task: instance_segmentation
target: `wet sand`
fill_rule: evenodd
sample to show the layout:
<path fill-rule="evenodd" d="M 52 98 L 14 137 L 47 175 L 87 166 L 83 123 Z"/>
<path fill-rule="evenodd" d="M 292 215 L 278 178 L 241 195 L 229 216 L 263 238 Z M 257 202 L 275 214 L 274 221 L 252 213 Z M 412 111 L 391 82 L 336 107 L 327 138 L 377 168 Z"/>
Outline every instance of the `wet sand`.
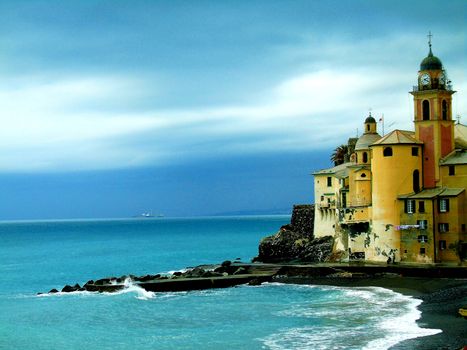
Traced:
<path fill-rule="evenodd" d="M 423 300 L 422 304 L 418 307 L 422 314 L 421 318 L 417 321 L 418 325 L 423 328 L 441 329 L 442 333 L 430 336 L 406 340 L 390 348 L 392 350 L 407 350 L 420 349 L 424 350 L 447 349 L 461 349 L 467 345 L 467 320 L 458 315 L 458 309 L 462 306 L 467 306 L 467 279 L 385 276 L 386 277 L 363 278 L 287 277 L 279 281 L 286 283 L 311 284 L 356 287 L 364 287 L 371 286 L 385 288 Z"/>

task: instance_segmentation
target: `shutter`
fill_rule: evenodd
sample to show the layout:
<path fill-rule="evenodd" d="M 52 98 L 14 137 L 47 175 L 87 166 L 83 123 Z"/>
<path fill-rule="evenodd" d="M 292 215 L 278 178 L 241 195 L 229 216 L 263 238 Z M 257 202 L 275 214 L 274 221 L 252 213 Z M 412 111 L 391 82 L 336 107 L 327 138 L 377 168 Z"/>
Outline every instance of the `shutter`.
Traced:
<path fill-rule="evenodd" d="M 449 212 L 449 199 L 447 198 L 445 199 L 446 207 L 446 212 Z"/>

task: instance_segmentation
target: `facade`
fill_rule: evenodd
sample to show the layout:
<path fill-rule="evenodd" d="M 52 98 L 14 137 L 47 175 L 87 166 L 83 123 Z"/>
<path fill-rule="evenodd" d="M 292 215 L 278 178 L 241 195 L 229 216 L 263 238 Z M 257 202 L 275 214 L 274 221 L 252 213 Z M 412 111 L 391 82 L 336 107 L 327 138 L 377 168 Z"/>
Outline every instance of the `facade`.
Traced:
<path fill-rule="evenodd" d="M 430 41 L 428 56 L 421 61 L 417 85 L 413 87 L 414 115 L 414 131 L 395 130 L 384 136 L 378 135 L 376 120 L 370 115 L 364 120 L 364 134 L 356 140 L 350 138 L 348 161 L 334 167 L 314 172 L 315 204 L 315 237 L 332 235 L 335 240 L 334 251 L 339 251 L 349 260 L 361 260 L 379 262 L 436 263 L 467 263 L 467 137 L 467 127 L 459 123 L 455 124 L 452 118 L 452 96 L 455 92 L 446 76 L 441 60 L 433 55 Z"/>

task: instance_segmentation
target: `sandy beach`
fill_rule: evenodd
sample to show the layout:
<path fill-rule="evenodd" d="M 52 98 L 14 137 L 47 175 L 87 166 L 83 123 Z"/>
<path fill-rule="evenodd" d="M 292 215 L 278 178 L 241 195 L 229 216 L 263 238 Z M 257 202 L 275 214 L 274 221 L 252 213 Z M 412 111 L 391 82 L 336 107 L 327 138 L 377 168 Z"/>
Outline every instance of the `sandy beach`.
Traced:
<path fill-rule="evenodd" d="M 467 345 L 467 320 L 458 315 L 459 306 L 467 305 L 467 279 L 443 278 L 405 277 L 396 276 L 386 277 L 364 278 L 358 279 L 354 278 L 288 277 L 279 281 L 285 283 L 311 284 L 356 287 L 365 287 L 370 286 L 387 288 L 397 292 L 423 300 L 422 304 L 418 308 L 423 314 L 417 322 L 421 328 L 441 329 L 442 333 L 430 336 L 406 340 L 390 348 L 392 350 L 424 349 L 428 350 L 439 349 L 461 349 Z"/>

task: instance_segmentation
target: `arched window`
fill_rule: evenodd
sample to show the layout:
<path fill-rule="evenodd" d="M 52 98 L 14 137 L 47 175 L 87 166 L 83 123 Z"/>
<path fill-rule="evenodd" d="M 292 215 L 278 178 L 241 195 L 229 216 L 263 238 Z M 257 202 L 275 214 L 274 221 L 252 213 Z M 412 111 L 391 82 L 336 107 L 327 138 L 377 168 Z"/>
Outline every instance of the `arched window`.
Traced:
<path fill-rule="evenodd" d="M 370 126 L 371 125 L 367 124 L 367 131 L 370 131 Z"/>
<path fill-rule="evenodd" d="M 422 104 L 422 112 L 423 120 L 430 120 L 430 107 L 429 102 L 428 100 L 424 100 Z"/>
<path fill-rule="evenodd" d="M 363 158 L 362 156 L 363 160 L 362 158 L 363 163 L 367 163 L 368 159 L 368 155 L 367 152 L 363 152 Z"/>
<path fill-rule="evenodd" d="M 383 155 L 384 157 L 388 157 L 393 155 L 392 147 L 385 147 L 383 151 Z"/>
<path fill-rule="evenodd" d="M 442 103 L 442 118 L 443 120 L 447 120 L 448 111 L 447 104 L 446 100 L 443 100 Z"/>
<path fill-rule="evenodd" d="M 365 172 L 364 174 L 363 172 L 361 175 L 362 178 L 365 178 L 366 176 Z"/>
<path fill-rule="evenodd" d="M 419 174 L 419 170 L 414 170 L 413 173 L 413 191 L 416 193 L 420 192 L 420 185 Z"/>
<path fill-rule="evenodd" d="M 355 162 L 358 163 L 358 155 L 359 154 L 355 153 Z"/>

